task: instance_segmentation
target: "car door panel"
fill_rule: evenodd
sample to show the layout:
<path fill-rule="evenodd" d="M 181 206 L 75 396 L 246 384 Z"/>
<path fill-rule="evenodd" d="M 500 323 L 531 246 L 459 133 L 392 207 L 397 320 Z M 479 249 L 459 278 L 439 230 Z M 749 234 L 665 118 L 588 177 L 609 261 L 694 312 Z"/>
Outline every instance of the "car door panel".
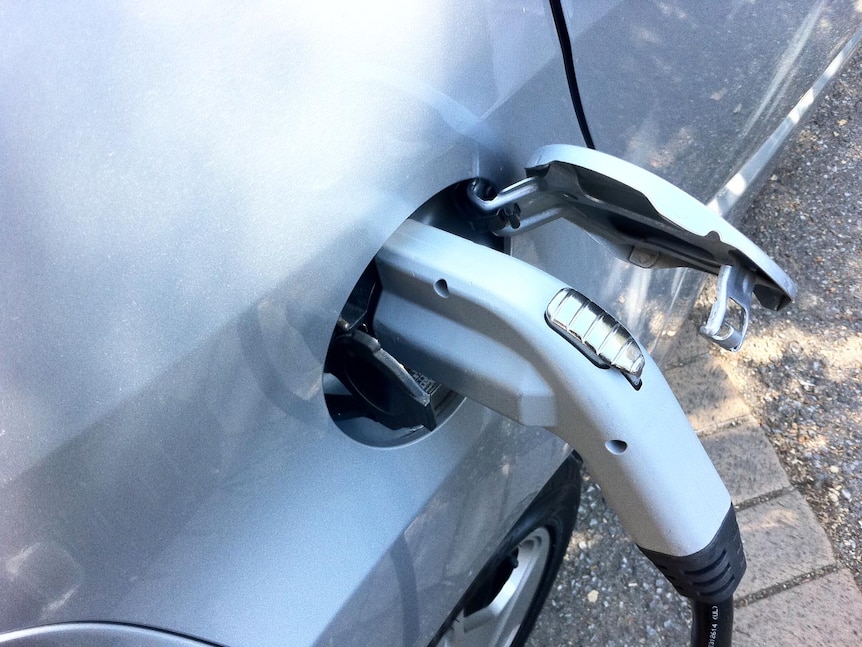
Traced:
<path fill-rule="evenodd" d="M 565 2 L 580 90 L 590 128 L 598 149 L 631 161 L 665 178 L 707 203 L 766 139 L 825 69 L 862 22 L 862 16 L 856 3 L 818 1 L 696 3 L 682 0 L 673 2 L 614 2 L 597 9 L 575 1 Z"/>

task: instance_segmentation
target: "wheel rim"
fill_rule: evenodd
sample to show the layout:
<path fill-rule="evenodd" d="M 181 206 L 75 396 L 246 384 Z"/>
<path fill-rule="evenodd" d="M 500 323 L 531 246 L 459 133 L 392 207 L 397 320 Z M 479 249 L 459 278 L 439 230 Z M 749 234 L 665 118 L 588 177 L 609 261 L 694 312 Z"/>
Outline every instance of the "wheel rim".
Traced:
<path fill-rule="evenodd" d="M 512 554 L 517 556 L 517 565 L 508 576 L 490 603 L 468 614 L 463 610 L 456 616 L 443 638 L 435 647 L 507 647 L 511 645 L 536 596 L 550 555 L 551 540 L 549 532 L 544 528 L 537 528 L 520 542 Z M 464 603 L 464 608 L 470 608 L 469 600 Z"/>

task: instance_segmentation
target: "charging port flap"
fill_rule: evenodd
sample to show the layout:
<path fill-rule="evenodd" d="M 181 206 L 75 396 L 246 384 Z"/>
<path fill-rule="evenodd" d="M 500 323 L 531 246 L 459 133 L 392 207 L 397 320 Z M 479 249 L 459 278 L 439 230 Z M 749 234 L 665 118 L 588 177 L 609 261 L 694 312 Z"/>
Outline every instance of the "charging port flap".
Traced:
<path fill-rule="evenodd" d="M 671 183 L 624 160 L 590 149 L 567 145 L 552 145 L 539 149 L 527 165 L 525 179 L 489 196 L 488 187 L 476 181 L 469 188 L 469 200 L 483 215 L 482 220 L 499 236 L 510 237 L 561 217 L 579 226 L 610 247 L 616 255 L 631 263 L 645 268 L 688 267 L 721 276 L 719 298 L 702 333 L 725 349 L 738 350 L 744 338 L 752 294 L 766 308 L 778 311 L 792 301 L 796 293 L 795 283 L 768 255 L 737 229 L 696 199 Z M 727 308 L 729 298 L 742 312 Z"/>

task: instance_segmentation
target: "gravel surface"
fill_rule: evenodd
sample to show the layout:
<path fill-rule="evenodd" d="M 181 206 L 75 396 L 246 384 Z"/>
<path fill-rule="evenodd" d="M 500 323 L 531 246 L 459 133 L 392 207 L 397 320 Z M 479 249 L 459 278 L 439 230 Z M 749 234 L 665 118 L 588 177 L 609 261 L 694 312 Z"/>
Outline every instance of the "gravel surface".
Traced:
<path fill-rule="evenodd" d="M 862 179 L 862 52 L 858 52 L 819 106 L 807 127 L 783 154 L 761 194 L 738 226 L 778 261 L 799 284 L 799 296 L 793 306 L 778 314 L 755 307 L 747 342 L 739 354 L 716 353 L 756 417 L 763 423 L 793 484 L 805 496 L 826 529 L 840 561 L 853 571 L 858 586 L 862 587 L 862 405 Z M 675 645 L 688 644 L 688 603 L 676 595 L 632 543 L 602 499 L 597 485 L 586 478 L 577 534 L 529 645 L 533 647 L 577 645 Z M 706 320 L 701 305 L 697 321 Z"/>

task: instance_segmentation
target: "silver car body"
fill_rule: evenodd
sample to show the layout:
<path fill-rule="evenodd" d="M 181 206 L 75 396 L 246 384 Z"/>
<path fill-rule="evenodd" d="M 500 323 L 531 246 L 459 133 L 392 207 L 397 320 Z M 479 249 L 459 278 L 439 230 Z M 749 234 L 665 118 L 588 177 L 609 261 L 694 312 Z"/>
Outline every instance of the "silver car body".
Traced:
<path fill-rule="evenodd" d="M 228 645 L 426 645 L 515 520 L 569 452 L 563 442 L 542 429 L 525 429 L 467 400 L 445 424 L 415 442 L 392 448 L 371 447 L 346 437 L 327 412 L 322 389 L 323 362 L 337 317 L 359 275 L 402 221 L 446 187 L 479 176 L 502 187 L 522 177 L 524 163 L 535 149 L 550 143 L 582 144 L 552 13 L 547 2 L 444 2 L 408 3 L 8 3 L 0 9 L 0 447 L 0 643 L 26 639 L 23 629 L 51 625 L 57 644 L 111 634 L 142 642 L 141 627 Z M 724 3 L 564 3 L 584 109 L 597 148 L 642 165 L 729 215 L 740 209 L 772 155 L 806 107 L 805 93 L 827 79 L 856 43 L 862 8 L 851 2 Z M 555 222 L 513 240 L 511 253 L 558 276 L 613 312 L 657 355 L 663 353 L 701 279 L 689 272 L 633 269 L 567 222 Z M 159 633 L 152 644 L 179 644 L 180 639 Z"/>

